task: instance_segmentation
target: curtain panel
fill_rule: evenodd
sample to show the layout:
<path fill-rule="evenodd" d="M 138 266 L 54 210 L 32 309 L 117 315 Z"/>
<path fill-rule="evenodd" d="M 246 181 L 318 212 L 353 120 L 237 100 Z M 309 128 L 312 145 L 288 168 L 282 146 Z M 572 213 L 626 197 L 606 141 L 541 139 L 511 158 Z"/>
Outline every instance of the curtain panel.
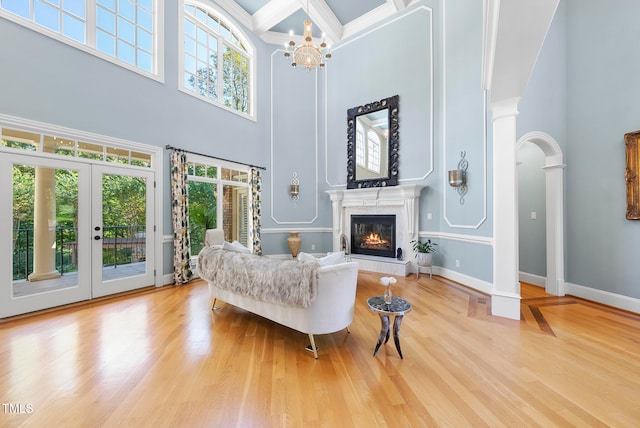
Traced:
<path fill-rule="evenodd" d="M 174 240 L 174 284 L 181 285 L 189 282 L 193 275 L 190 260 L 190 245 L 188 203 L 187 164 L 187 155 L 183 152 L 173 151 L 170 157 L 172 209 L 172 216 Z"/>
<path fill-rule="evenodd" d="M 252 199 L 251 208 L 251 212 L 252 222 L 250 238 L 253 244 L 253 251 L 255 254 L 262 255 L 261 236 L 261 194 L 262 178 L 259 169 L 255 168 L 251 168 L 251 174 L 250 187 Z"/>

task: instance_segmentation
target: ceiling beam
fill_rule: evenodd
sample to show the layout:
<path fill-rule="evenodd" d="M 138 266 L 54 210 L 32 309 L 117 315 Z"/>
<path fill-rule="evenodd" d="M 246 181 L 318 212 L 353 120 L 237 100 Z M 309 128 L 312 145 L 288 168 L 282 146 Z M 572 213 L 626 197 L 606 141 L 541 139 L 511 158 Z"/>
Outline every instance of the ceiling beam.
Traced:
<path fill-rule="evenodd" d="M 334 43 L 342 39 L 343 29 L 342 25 L 331 9 L 327 4 L 325 0 L 309 0 L 309 15 L 311 19 L 325 34 L 326 39 L 331 43 Z"/>
<path fill-rule="evenodd" d="M 279 23 L 284 19 L 294 13 L 301 8 L 300 0 L 271 0 L 258 10 L 254 14 L 252 18 L 253 26 L 253 31 L 256 35 L 260 36 Z"/>

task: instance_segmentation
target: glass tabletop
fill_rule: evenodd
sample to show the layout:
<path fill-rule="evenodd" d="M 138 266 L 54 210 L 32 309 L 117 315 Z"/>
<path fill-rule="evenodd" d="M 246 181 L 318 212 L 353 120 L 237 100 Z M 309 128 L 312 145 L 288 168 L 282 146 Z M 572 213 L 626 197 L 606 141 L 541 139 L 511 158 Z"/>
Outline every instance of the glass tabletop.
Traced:
<path fill-rule="evenodd" d="M 367 303 L 370 309 L 376 312 L 390 314 L 399 315 L 403 315 L 408 312 L 412 309 L 412 305 L 407 301 L 399 297 L 393 296 L 390 304 L 384 303 L 384 296 L 373 296 L 368 299 Z"/>

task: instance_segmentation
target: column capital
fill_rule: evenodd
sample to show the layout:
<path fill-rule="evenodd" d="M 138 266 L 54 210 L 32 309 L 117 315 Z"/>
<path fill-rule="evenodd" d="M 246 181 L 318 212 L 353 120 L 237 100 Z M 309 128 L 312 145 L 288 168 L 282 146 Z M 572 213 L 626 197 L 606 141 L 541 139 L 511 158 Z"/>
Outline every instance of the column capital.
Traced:
<path fill-rule="evenodd" d="M 493 114 L 492 119 L 494 121 L 504 118 L 519 115 L 518 106 L 521 97 L 516 97 L 491 103 L 491 109 Z"/>

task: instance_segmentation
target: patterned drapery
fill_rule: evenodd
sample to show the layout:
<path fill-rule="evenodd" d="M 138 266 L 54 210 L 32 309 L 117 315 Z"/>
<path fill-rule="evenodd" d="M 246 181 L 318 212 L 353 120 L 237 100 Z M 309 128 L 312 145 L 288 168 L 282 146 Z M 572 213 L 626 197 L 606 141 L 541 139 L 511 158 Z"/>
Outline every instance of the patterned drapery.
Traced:
<path fill-rule="evenodd" d="M 250 238 L 253 243 L 253 251 L 255 254 L 262 255 L 261 236 L 261 194 L 262 178 L 259 169 L 255 168 L 251 168 L 251 179 L 250 184 L 251 188 L 252 200 L 251 206 L 252 222 Z"/>
<path fill-rule="evenodd" d="M 174 282 L 177 286 L 189 282 L 193 274 L 190 262 L 190 245 L 188 203 L 187 166 L 187 155 L 183 152 L 177 151 L 173 151 L 170 158 L 171 180 L 172 212 L 172 217 L 174 236 Z"/>

